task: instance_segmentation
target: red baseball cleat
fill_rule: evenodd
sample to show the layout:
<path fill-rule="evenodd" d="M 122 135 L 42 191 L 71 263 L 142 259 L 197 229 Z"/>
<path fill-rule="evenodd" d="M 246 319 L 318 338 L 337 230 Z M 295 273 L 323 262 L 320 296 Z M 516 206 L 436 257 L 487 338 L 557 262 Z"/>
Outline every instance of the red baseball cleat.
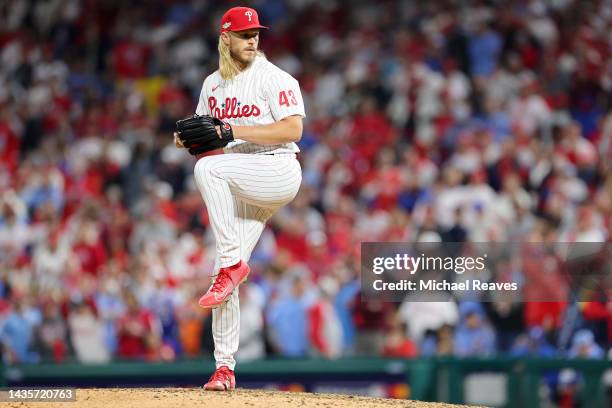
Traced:
<path fill-rule="evenodd" d="M 245 280 L 250 272 L 250 269 L 246 262 L 240 261 L 239 263 L 231 267 L 221 268 L 215 281 L 205 294 L 200 298 L 198 304 L 204 308 L 215 308 L 226 302 L 235 288 Z"/>
<path fill-rule="evenodd" d="M 217 368 L 207 383 L 203 386 L 204 390 L 215 391 L 226 391 L 235 389 L 235 376 L 233 371 L 226 366 L 222 366 Z"/>

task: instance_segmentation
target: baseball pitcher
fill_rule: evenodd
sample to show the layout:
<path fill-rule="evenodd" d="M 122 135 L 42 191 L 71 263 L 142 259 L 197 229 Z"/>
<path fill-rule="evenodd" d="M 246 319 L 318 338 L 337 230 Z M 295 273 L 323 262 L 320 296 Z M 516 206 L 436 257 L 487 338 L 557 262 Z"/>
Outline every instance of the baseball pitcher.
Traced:
<path fill-rule="evenodd" d="M 204 386 L 206 390 L 229 390 L 235 388 L 234 355 L 237 351 L 240 326 L 240 313 L 237 287 L 248 277 L 250 270 L 247 263 L 268 219 L 280 208 L 290 202 L 297 194 L 301 181 L 301 170 L 296 154 L 299 150 L 295 143 L 301 139 L 305 110 L 298 82 L 290 75 L 268 61 L 258 49 L 260 29 L 267 28 L 261 25 L 256 10 L 245 7 L 233 7 L 222 16 L 218 46 L 219 54 L 219 69 L 205 79 L 194 117 L 178 121 L 174 139 L 176 145 L 199 157 L 194 170 L 196 184 L 205 202 L 216 241 L 216 260 L 213 284 L 199 300 L 200 307 L 213 309 L 213 334 L 215 349 L 216 371 Z M 223 149 L 221 154 L 210 154 L 218 149 Z"/>

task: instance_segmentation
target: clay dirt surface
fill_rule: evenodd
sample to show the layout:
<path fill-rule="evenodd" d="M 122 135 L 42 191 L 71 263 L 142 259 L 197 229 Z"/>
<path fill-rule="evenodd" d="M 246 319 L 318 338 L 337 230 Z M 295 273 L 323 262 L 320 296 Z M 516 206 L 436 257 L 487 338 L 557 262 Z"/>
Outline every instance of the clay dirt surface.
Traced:
<path fill-rule="evenodd" d="M 116 388 L 108 389 L 76 389 L 76 401 L 68 402 L 18 402 L 0 403 L 0 407 L 7 407 L 82 408 L 171 408 L 175 407 L 188 408 L 213 408 L 217 407 L 226 408 L 261 408 L 274 407 L 291 408 L 295 407 L 304 408 L 312 407 L 317 408 L 355 408 L 359 407 L 388 408 L 396 407 L 417 408 L 456 408 L 462 406 L 449 404 L 343 395 L 333 394 L 320 394 L 261 390 L 239 389 L 229 392 L 215 392 L 186 388 L 136 388 L 132 389 Z"/>

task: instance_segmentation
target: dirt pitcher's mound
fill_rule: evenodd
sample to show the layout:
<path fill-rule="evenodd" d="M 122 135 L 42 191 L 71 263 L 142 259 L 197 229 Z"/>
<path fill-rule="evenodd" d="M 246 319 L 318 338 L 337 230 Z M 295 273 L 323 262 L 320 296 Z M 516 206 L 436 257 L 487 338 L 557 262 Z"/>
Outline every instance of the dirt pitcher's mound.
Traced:
<path fill-rule="evenodd" d="M 320 394 L 241 389 L 230 392 L 208 392 L 198 389 L 164 388 L 156 389 L 79 389 L 76 393 L 77 401 L 61 403 L 34 403 L 12 402 L 7 406 L 14 407 L 31 407 L 60 408 L 168 408 L 172 407 L 191 408 L 235 408 L 239 407 L 248 408 L 266 408 L 270 407 L 297 408 L 311 407 L 320 408 L 360 408 L 364 407 L 385 408 L 393 407 L 426 408 L 436 408 L 441 407 L 456 408 L 461 406 L 450 404 L 376 398 L 330 394 Z"/>

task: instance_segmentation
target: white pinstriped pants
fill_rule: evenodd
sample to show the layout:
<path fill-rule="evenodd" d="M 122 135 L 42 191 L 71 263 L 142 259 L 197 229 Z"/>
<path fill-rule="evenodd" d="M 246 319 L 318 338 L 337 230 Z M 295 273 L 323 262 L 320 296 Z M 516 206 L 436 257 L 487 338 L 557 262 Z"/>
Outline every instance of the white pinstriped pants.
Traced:
<path fill-rule="evenodd" d="M 216 277 L 219 268 L 231 266 L 242 260 L 248 262 L 252 251 L 258 241 L 267 221 L 277 210 L 291 201 L 298 192 L 302 179 L 300 165 L 294 154 L 281 154 L 269 155 L 259 154 L 229 153 L 204 157 L 198 160 L 194 169 L 195 180 L 205 202 L 216 242 L 216 259 L 214 273 Z M 212 328 L 215 347 L 214 354 L 217 368 L 224 365 L 233 370 L 235 366 L 234 354 L 238 351 L 239 340 L 240 316 L 238 288 L 236 288 L 227 302 L 212 311 Z"/>

